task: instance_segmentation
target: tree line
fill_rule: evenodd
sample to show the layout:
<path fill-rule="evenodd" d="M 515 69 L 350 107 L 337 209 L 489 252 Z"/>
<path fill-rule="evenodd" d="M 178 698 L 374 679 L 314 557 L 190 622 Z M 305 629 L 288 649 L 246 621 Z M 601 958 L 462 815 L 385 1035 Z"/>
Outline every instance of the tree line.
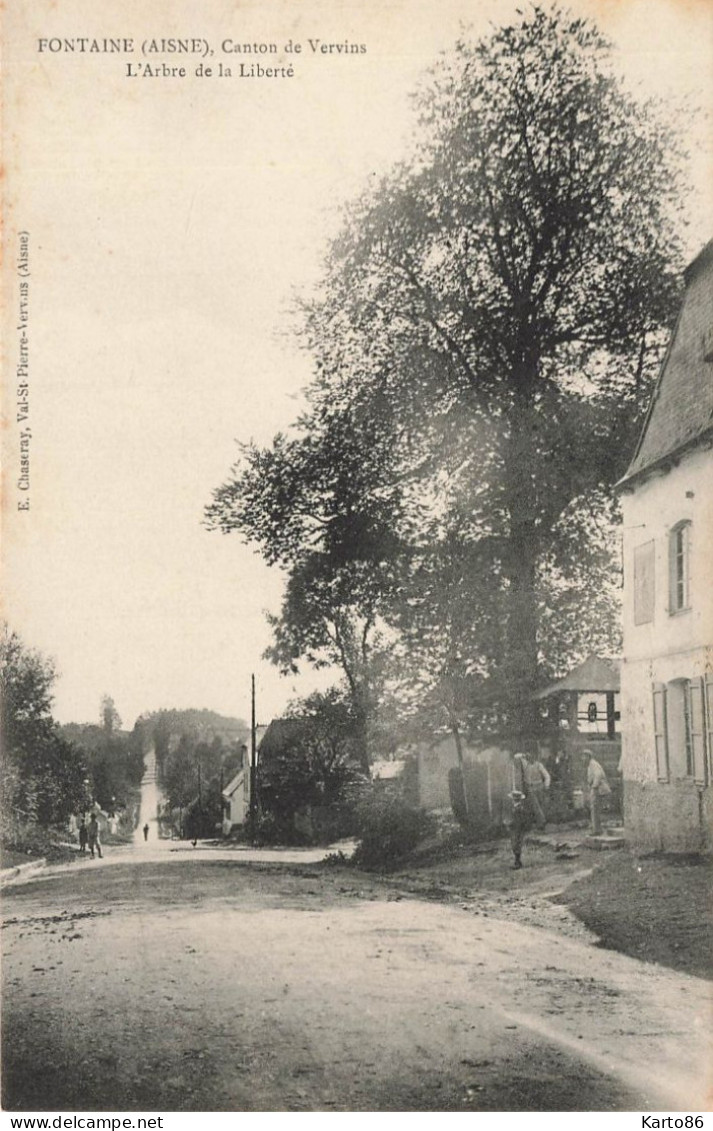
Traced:
<path fill-rule="evenodd" d="M 58 724 L 52 714 L 53 686 L 58 675 L 52 659 L 25 645 L 20 636 L 4 624 L 0 644 L 0 676 L 2 696 L 2 823 L 4 844 L 19 845 L 31 842 L 35 830 L 63 830 L 71 816 L 85 812 L 95 803 L 109 813 L 126 812 L 129 832 L 132 828 L 143 768 L 143 753 L 139 736 L 121 730 L 121 722 L 111 696 L 103 696 L 98 724 Z"/>

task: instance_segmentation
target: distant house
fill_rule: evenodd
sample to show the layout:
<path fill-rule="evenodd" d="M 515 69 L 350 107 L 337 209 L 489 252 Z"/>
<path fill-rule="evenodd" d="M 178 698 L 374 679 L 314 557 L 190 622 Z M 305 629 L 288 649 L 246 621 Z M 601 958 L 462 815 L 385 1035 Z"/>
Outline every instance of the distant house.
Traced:
<path fill-rule="evenodd" d="M 403 777 L 406 766 L 406 759 L 394 759 L 392 760 L 380 760 L 374 761 L 371 765 L 371 775 L 372 781 L 377 781 L 385 784 L 399 782 Z"/>
<path fill-rule="evenodd" d="M 242 745 L 240 749 L 241 755 L 241 763 L 233 777 L 222 790 L 223 808 L 223 816 L 222 829 L 224 835 L 228 835 L 233 828 L 242 826 L 246 822 L 250 808 L 250 751 L 247 745 Z M 257 757 L 259 757 L 261 740 L 268 728 L 257 726 L 256 731 Z"/>
<path fill-rule="evenodd" d="M 631 465 L 621 483 L 624 535 L 624 643 L 622 673 L 622 718 L 625 827 L 630 841 L 643 848 L 688 851 L 713 848 L 713 450 L 713 240 L 687 268 L 682 306 Z"/>
<path fill-rule="evenodd" d="M 243 747 L 243 763 L 235 775 L 222 791 L 223 805 L 223 832 L 226 836 L 234 827 L 244 825 L 249 812 L 250 784 L 249 763 L 247 757 L 247 748 Z"/>

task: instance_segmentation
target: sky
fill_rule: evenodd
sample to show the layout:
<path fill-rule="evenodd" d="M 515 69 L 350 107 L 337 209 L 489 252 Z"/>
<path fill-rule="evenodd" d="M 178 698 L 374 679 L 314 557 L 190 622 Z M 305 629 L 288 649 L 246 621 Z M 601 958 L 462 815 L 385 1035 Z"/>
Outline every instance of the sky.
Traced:
<path fill-rule="evenodd" d="M 28 645 L 56 658 L 55 714 L 59 721 L 97 721 L 102 694 L 111 694 L 126 727 L 141 713 L 167 707 L 208 709 L 249 718 L 251 672 L 256 674 L 259 722 L 281 714 L 291 699 L 333 679 L 323 673 L 284 677 L 261 656 L 271 639 L 264 612 L 279 609 L 282 579 L 238 539 L 205 530 L 202 510 L 238 455 L 237 442 L 265 443 L 296 418 L 311 362 L 294 337 L 292 305 L 317 279 L 329 236 L 338 229 L 340 207 L 404 153 L 412 127 L 410 95 L 423 71 L 468 27 L 478 36 L 512 17 L 518 4 L 501 0 L 361 0 L 158 0 L 150 6 L 115 0 L 10 0 L 5 10 L 5 151 L 7 156 L 5 254 L 5 464 L 3 580 L 6 619 Z M 595 19 L 616 45 L 619 69 L 640 92 L 713 106 L 713 5 L 695 0 L 576 0 L 570 7 Z M 128 76 L 125 64 L 146 62 L 139 49 L 145 38 L 203 38 L 213 50 L 211 77 L 195 76 L 200 57 L 148 56 L 152 64 L 185 65 L 187 78 Z M 707 242 L 713 172 L 709 122 L 694 126 L 683 112 L 699 194 L 691 203 L 690 255 Z M 14 404 L 21 274 L 17 269 L 19 232 L 29 232 L 29 418 L 18 424 Z M 38 51 L 39 39 L 132 37 L 138 51 L 130 55 Z M 240 61 L 285 66 L 284 44 L 290 39 L 303 45 L 292 79 L 236 78 Z M 280 56 L 237 56 L 221 43 L 278 43 Z M 17 489 L 21 434 L 29 425 L 30 491 Z M 364 54 L 312 53 L 309 41 L 365 43 Z M 233 70 L 231 78 L 215 75 L 219 62 Z"/>

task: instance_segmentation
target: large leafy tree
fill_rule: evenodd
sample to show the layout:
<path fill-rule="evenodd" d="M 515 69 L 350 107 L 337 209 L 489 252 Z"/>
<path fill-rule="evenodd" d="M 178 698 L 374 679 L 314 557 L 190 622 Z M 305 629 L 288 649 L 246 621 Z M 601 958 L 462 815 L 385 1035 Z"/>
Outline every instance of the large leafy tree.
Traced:
<path fill-rule="evenodd" d="M 17 633 L 4 626 L 0 642 L 0 673 L 2 697 L 3 793 L 3 822 L 6 834 L 19 824 L 35 821 L 44 826 L 62 824 L 72 812 L 80 811 L 88 801 L 86 765 L 81 751 L 63 737 L 51 714 L 52 688 L 57 675 L 51 659 L 25 645 Z"/>
<path fill-rule="evenodd" d="M 385 611 L 398 590 L 404 552 L 402 490 L 392 460 L 392 437 L 384 415 L 377 421 L 353 406 L 331 408 L 325 404 L 303 417 L 293 438 L 278 435 L 269 450 L 247 444 L 227 483 L 214 492 L 214 502 L 207 508 L 208 524 L 227 533 L 238 528 L 247 540 L 259 546 L 267 562 L 286 571 L 285 595 L 279 615 L 270 617 L 275 637 L 267 656 L 285 672 L 295 671 L 302 660 L 318 668 L 334 664 L 341 669 L 350 699 L 352 719 L 362 763 L 367 768 L 371 726 L 383 683 L 386 653 Z"/>
<path fill-rule="evenodd" d="M 537 8 L 477 44 L 462 42 L 434 68 L 417 97 L 421 125 L 416 154 L 346 212 L 342 233 L 330 249 L 317 298 L 305 305 L 303 337 L 316 358 L 309 410 L 292 442 L 278 438 L 272 450 L 254 451 L 216 495 L 210 517 L 224 529 L 240 529 L 310 597 L 319 590 L 304 573 L 303 553 L 278 555 L 282 525 L 307 497 L 327 589 L 345 568 L 366 563 L 384 618 L 418 627 L 422 638 L 427 622 L 441 650 L 443 679 L 455 686 L 462 642 L 475 649 L 481 679 L 494 695 L 499 723 L 521 730 L 534 724 L 531 690 L 557 665 L 578 648 L 603 606 L 592 617 L 582 565 L 588 560 L 599 585 L 602 557 L 582 552 L 601 541 L 601 499 L 624 469 L 675 302 L 680 267 L 679 212 L 683 195 L 675 140 L 654 103 L 635 100 L 613 71 L 609 46 L 591 23 L 558 9 Z M 455 529 L 461 542 L 462 582 L 478 615 L 469 627 L 458 615 L 440 636 L 445 591 L 458 583 L 451 567 L 442 589 L 435 574 L 447 553 Z M 337 571 L 328 559 L 329 530 L 340 522 L 356 532 Z M 379 543 L 378 570 L 366 532 L 374 512 L 394 541 Z M 298 458 L 281 461 L 279 476 L 260 475 L 290 442 Z M 347 444 L 335 446 L 329 429 L 334 419 L 351 423 Z M 323 469 L 321 481 L 305 475 L 304 452 Z M 414 586 L 423 588 L 419 616 L 414 618 Z M 566 638 L 549 647 L 544 635 L 556 630 Z M 284 608 L 277 630 L 291 624 Z"/>

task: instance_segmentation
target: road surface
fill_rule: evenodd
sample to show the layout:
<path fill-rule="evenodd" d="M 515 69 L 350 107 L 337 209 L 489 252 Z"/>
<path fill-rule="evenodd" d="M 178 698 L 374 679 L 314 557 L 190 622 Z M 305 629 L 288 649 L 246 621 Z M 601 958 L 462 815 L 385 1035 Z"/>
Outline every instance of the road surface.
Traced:
<path fill-rule="evenodd" d="M 4 896 L 4 1105 L 6 1110 L 284 1111 L 289 1110 L 507 1111 L 512 1110 L 700 1110 L 705 1104 L 711 984 L 597 948 L 583 931 L 562 933 L 499 919 L 478 901 L 461 907 L 407 897 L 349 869 L 183 854 L 172 860 L 139 849 L 115 864 L 87 863 L 8 889 Z"/>

